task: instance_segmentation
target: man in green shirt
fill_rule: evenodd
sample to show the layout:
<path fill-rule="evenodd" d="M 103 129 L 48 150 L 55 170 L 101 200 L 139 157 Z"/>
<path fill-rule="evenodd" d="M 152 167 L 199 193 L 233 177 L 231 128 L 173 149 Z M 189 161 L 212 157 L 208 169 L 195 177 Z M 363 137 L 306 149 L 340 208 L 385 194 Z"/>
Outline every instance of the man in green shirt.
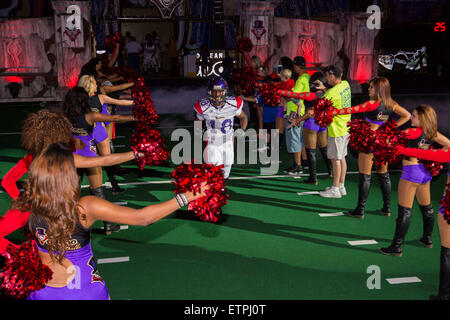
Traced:
<path fill-rule="evenodd" d="M 332 123 L 328 127 L 328 144 L 327 157 L 332 161 L 333 179 L 333 185 L 324 191 L 319 192 L 320 196 L 331 198 L 340 198 L 346 194 L 345 183 L 345 178 L 347 170 L 347 166 L 346 159 L 349 133 L 348 129 L 347 122 L 351 120 L 351 114 L 334 116 Z M 351 107 L 351 90 L 348 82 L 342 79 L 342 70 L 338 65 L 333 65 L 328 67 L 324 70 L 328 84 L 333 86 L 326 91 L 323 97 L 332 101 L 334 107 L 338 109 L 347 108 Z M 319 88 L 325 89 L 322 83 L 318 81 Z"/>
<path fill-rule="evenodd" d="M 290 153 L 294 155 L 294 162 L 292 166 L 284 170 L 284 173 L 295 175 L 303 173 L 301 165 L 301 154 L 304 143 L 302 134 L 303 126 L 303 121 L 297 126 L 291 126 L 290 120 L 291 122 L 294 117 L 302 116 L 305 112 L 305 108 L 303 100 L 291 100 L 286 105 L 286 117 L 285 134 L 287 150 Z M 294 70 L 298 75 L 295 86 L 292 89 L 293 92 L 310 92 L 309 81 L 310 76 L 307 72 L 306 65 L 306 61 L 302 56 L 298 56 L 293 59 Z"/>

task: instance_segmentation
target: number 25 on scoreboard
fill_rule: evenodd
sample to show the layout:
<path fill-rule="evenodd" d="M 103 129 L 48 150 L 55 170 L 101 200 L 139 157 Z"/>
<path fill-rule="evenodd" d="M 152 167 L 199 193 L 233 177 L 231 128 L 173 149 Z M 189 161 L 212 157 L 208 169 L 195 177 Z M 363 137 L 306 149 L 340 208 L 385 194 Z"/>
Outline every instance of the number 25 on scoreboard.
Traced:
<path fill-rule="evenodd" d="M 434 28 L 434 32 L 444 32 L 446 29 L 446 23 L 444 22 L 436 22 Z"/>

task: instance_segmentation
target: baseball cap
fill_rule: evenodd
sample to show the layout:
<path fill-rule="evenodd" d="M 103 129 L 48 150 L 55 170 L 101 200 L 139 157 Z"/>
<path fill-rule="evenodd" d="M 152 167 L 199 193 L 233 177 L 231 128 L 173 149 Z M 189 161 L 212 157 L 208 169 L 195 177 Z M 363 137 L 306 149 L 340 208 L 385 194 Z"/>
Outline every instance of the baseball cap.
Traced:
<path fill-rule="evenodd" d="M 306 61 L 304 57 L 300 56 L 296 56 L 293 60 L 293 64 L 296 65 L 300 66 L 301 67 L 306 67 Z"/>
<path fill-rule="evenodd" d="M 324 73 L 328 72 L 330 74 L 334 75 L 339 78 L 340 77 L 343 75 L 343 71 L 340 66 L 336 65 L 331 65 L 329 66 L 324 68 L 323 71 Z"/>

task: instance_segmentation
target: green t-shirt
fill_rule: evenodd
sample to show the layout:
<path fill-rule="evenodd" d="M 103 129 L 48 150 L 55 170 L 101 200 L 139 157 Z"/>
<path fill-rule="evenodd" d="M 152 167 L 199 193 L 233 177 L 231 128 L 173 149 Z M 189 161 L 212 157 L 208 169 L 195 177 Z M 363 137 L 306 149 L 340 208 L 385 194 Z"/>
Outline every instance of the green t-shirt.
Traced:
<path fill-rule="evenodd" d="M 310 92 L 309 82 L 310 76 L 308 73 L 303 73 L 297 80 L 295 85 L 292 89 L 293 92 Z M 286 113 L 288 118 L 292 111 L 293 111 L 302 115 L 305 113 L 305 108 L 303 100 L 300 100 L 301 106 L 300 112 L 298 112 L 298 105 L 292 101 L 289 101 L 286 105 Z"/>
<path fill-rule="evenodd" d="M 324 98 L 331 100 L 335 108 L 339 109 L 351 107 L 351 90 L 348 82 L 344 80 L 339 84 L 338 84 L 326 91 L 323 97 Z M 333 137 L 340 137 L 348 134 L 348 129 L 347 122 L 351 120 L 351 114 L 346 115 L 338 115 L 333 118 L 333 122 L 328 126 L 328 136 Z"/>

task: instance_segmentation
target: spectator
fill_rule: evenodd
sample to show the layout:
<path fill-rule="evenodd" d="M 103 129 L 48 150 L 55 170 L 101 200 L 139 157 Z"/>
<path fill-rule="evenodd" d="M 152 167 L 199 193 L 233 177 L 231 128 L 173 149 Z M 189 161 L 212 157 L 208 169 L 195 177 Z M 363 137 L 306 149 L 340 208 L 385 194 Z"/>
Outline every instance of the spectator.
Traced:
<path fill-rule="evenodd" d="M 201 64 L 201 68 L 202 76 L 204 77 L 208 76 L 208 65 L 210 54 L 210 52 L 206 44 L 203 44 L 200 51 Z"/>
<path fill-rule="evenodd" d="M 156 31 L 153 31 L 152 34 L 152 41 L 155 47 L 155 50 L 154 59 L 153 59 L 156 72 L 160 72 L 159 71 L 161 67 L 161 41 Z"/>
<path fill-rule="evenodd" d="M 284 170 L 284 173 L 295 175 L 303 173 L 303 170 L 301 164 L 301 157 L 303 146 L 303 138 L 302 136 L 303 122 L 301 122 L 295 126 L 290 125 L 294 119 L 303 116 L 305 113 L 305 107 L 302 100 L 293 100 L 286 103 L 286 117 L 287 115 L 285 134 L 287 150 L 290 153 L 294 155 L 294 162 L 292 166 Z M 306 71 L 306 59 L 300 56 L 298 56 L 293 59 L 294 69 L 298 76 L 295 86 L 292 89 L 293 92 L 310 92 L 309 81 L 310 76 Z"/>
<path fill-rule="evenodd" d="M 137 41 L 136 43 L 136 38 L 132 35 L 131 40 L 131 41 L 126 44 L 125 49 L 127 53 L 127 63 L 128 67 L 133 68 L 139 75 L 140 71 L 140 54 L 142 51 L 142 46 Z"/>
<path fill-rule="evenodd" d="M 319 193 L 321 197 L 336 198 L 340 198 L 346 194 L 346 190 L 344 185 L 347 168 L 346 158 L 349 132 L 347 122 L 351 120 L 351 114 L 335 116 L 332 123 L 328 127 L 328 133 L 327 146 L 328 144 L 327 155 L 332 163 L 333 181 L 333 185 L 325 190 Z M 332 87 L 324 93 L 324 98 L 332 101 L 333 105 L 336 109 L 351 108 L 351 90 L 348 82 L 342 79 L 343 70 L 337 65 L 333 65 L 328 67 L 324 70 L 328 85 Z M 320 80 L 316 80 L 316 90 L 325 90 L 326 88 Z"/>

